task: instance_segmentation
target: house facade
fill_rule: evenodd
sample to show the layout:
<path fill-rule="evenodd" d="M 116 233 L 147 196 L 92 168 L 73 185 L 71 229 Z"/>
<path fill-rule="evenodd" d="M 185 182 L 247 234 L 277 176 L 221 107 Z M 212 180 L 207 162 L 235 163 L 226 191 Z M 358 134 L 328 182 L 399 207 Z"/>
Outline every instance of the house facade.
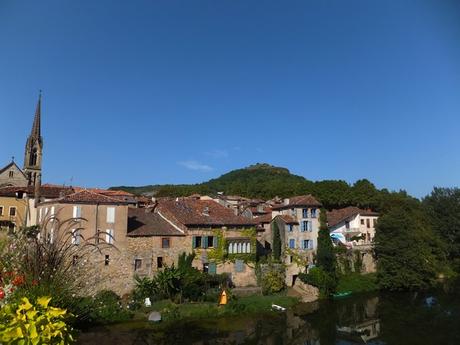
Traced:
<path fill-rule="evenodd" d="M 83 247 L 85 243 L 94 248 L 83 260 L 88 260 L 89 265 L 96 274 L 88 275 L 88 284 L 93 285 L 95 290 L 110 289 L 118 293 L 124 293 L 132 289 L 132 274 L 130 257 L 127 252 L 128 244 L 127 239 L 128 203 L 121 200 L 86 190 L 82 190 L 59 198 L 39 203 L 37 210 L 38 224 L 42 225 L 40 236 L 45 241 L 71 241 L 72 245 Z M 74 261 L 83 259 L 77 256 Z"/>
<path fill-rule="evenodd" d="M 372 245 L 375 235 L 375 228 L 378 218 L 378 213 L 368 210 L 364 210 L 357 207 L 350 206 L 345 208 L 332 210 L 327 213 L 328 226 L 332 237 L 335 243 L 341 243 L 347 246 L 352 247 L 368 245 Z M 344 241 L 339 240 L 344 238 Z"/>
<path fill-rule="evenodd" d="M 276 223 L 279 231 L 282 248 L 282 255 L 283 261 L 286 266 L 286 285 L 293 286 L 299 273 L 305 272 L 308 266 L 313 263 L 314 253 L 316 252 L 319 227 L 319 218 L 321 203 L 310 195 L 305 195 L 284 199 L 283 203 L 272 207 L 272 216 L 273 214 L 272 230 Z"/>

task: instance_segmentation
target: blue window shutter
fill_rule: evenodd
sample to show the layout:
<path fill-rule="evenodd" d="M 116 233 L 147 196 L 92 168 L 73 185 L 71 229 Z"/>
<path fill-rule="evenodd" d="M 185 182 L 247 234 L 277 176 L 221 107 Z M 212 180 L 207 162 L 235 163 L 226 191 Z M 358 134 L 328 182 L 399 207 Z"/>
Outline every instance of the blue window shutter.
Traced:
<path fill-rule="evenodd" d="M 203 236 L 202 239 L 202 248 L 207 248 L 208 246 L 208 238 L 207 236 Z"/>
<path fill-rule="evenodd" d="M 244 272 L 244 261 L 242 260 L 235 260 L 235 271 L 238 272 Z"/>
<path fill-rule="evenodd" d="M 218 240 L 217 236 L 214 236 L 213 239 L 213 247 L 216 248 L 218 247 Z"/>
<path fill-rule="evenodd" d="M 217 263 L 211 262 L 208 265 L 208 273 L 213 275 L 216 274 L 217 269 L 216 264 Z"/>
<path fill-rule="evenodd" d="M 313 240 L 310 240 L 309 243 L 309 248 L 312 249 L 313 249 Z"/>
<path fill-rule="evenodd" d="M 192 239 L 192 247 L 193 249 L 196 248 L 196 236 L 193 236 Z"/>

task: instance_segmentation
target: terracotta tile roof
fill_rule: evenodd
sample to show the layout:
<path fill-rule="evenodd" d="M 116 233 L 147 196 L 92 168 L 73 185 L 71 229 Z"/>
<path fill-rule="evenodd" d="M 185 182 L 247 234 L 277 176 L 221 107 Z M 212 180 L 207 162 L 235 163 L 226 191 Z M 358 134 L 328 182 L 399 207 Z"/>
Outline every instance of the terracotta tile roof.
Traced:
<path fill-rule="evenodd" d="M 322 205 L 320 202 L 311 195 L 304 195 L 302 196 L 297 196 L 289 198 L 289 203 L 285 204 L 276 205 L 272 207 L 274 210 L 290 208 L 294 207 L 309 206 L 321 207 Z"/>
<path fill-rule="evenodd" d="M 185 236 L 184 232 L 179 230 L 157 213 L 145 208 L 128 208 L 128 232 L 127 236 L 131 237 L 152 236 Z"/>
<path fill-rule="evenodd" d="M 176 221 L 186 226 L 216 226 L 220 227 L 225 226 L 254 226 L 256 223 L 251 219 L 241 216 L 235 215 L 234 210 L 226 207 L 212 200 L 198 200 L 190 198 L 179 198 L 175 199 L 158 199 L 158 210 L 171 221 Z"/>
<path fill-rule="evenodd" d="M 336 225 L 346 220 L 359 214 L 363 216 L 378 216 L 379 214 L 370 210 L 364 210 L 354 206 L 350 206 L 345 208 L 340 209 L 336 209 L 327 212 L 327 218 L 328 226 L 331 227 Z"/>
<path fill-rule="evenodd" d="M 79 191 L 54 200 L 48 202 L 50 203 L 54 202 L 61 203 L 74 203 L 95 204 L 97 203 L 102 204 L 126 204 L 128 203 L 119 199 L 107 196 L 87 190 L 81 190 Z"/>
<path fill-rule="evenodd" d="M 70 194 L 75 191 L 70 187 L 59 186 L 55 185 L 45 184 L 40 187 L 40 196 L 49 199 L 58 198 L 64 195 Z M 17 192 L 27 193 L 29 196 L 34 197 L 35 192 L 34 187 L 30 186 L 26 187 L 6 187 L 0 188 L 0 196 L 6 196 L 15 197 Z"/>
<path fill-rule="evenodd" d="M 278 215 L 274 218 L 279 218 L 283 220 L 286 224 L 299 224 L 297 220 L 293 217 L 289 215 Z"/>
<path fill-rule="evenodd" d="M 254 218 L 254 221 L 258 223 L 258 224 L 271 223 L 272 219 L 272 214 L 270 213 L 266 213 L 268 214 L 261 215 Z"/>

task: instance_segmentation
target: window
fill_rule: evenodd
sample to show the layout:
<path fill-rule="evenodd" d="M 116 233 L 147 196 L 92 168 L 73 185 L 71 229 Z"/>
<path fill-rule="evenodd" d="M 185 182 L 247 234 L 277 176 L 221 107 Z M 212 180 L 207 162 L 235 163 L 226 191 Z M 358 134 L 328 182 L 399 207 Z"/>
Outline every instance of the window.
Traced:
<path fill-rule="evenodd" d="M 316 218 L 317 216 L 317 210 L 316 208 L 312 208 L 311 211 L 311 218 Z"/>
<path fill-rule="evenodd" d="M 231 254 L 238 254 L 242 253 L 243 254 L 247 254 L 251 253 L 251 246 L 250 242 L 230 242 L 228 248 L 228 253 Z"/>
<path fill-rule="evenodd" d="M 345 224 L 346 229 L 350 229 L 350 225 L 349 221 L 346 221 Z"/>
<path fill-rule="evenodd" d="M 293 256 L 289 256 L 289 262 L 292 263 L 293 263 Z"/>
<path fill-rule="evenodd" d="M 162 268 L 163 266 L 163 257 L 157 257 L 157 268 Z"/>
<path fill-rule="evenodd" d="M 295 247 L 295 239 L 289 239 L 289 247 L 290 249 L 294 249 Z"/>
<path fill-rule="evenodd" d="M 81 244 L 80 243 L 81 235 L 80 236 L 80 231 L 79 229 L 76 229 L 72 230 L 72 238 L 71 240 L 72 244 L 77 245 Z"/>
<path fill-rule="evenodd" d="M 309 223 L 311 222 L 308 221 L 302 221 L 302 226 L 301 231 L 304 232 L 309 231 L 310 227 Z"/>
<path fill-rule="evenodd" d="M 2 206 L 0 206 L 0 216 L 3 216 L 4 211 L 4 207 Z"/>
<path fill-rule="evenodd" d="M 377 218 L 374 218 L 373 221 L 373 227 L 376 227 L 377 223 Z"/>
<path fill-rule="evenodd" d="M 8 225 L 8 229 L 9 233 L 13 233 L 14 232 L 16 227 L 14 222 L 12 222 Z"/>
<path fill-rule="evenodd" d="M 77 265 L 79 257 L 77 256 L 79 255 L 73 255 L 72 260 L 72 265 L 75 266 Z"/>
<path fill-rule="evenodd" d="M 105 259 L 104 262 L 105 266 L 108 266 L 110 262 L 110 257 L 109 255 L 105 255 Z"/>
<path fill-rule="evenodd" d="M 40 208 L 39 211 L 39 216 L 38 221 L 41 222 L 42 220 L 42 208 Z"/>
<path fill-rule="evenodd" d="M 290 224 L 286 226 L 288 227 L 287 228 L 288 232 L 293 232 L 293 226 L 294 225 Z"/>
<path fill-rule="evenodd" d="M 308 209 L 306 208 L 305 207 L 302 211 L 302 217 L 304 218 L 308 218 Z"/>
<path fill-rule="evenodd" d="M 203 271 L 204 273 L 208 273 L 209 269 L 209 264 L 207 263 L 203 263 Z"/>
<path fill-rule="evenodd" d="M 170 248 L 170 238 L 162 238 L 162 248 Z"/>
<path fill-rule="evenodd" d="M 202 246 L 202 237 L 200 236 L 193 236 L 192 241 L 192 247 L 195 248 L 201 248 Z"/>
<path fill-rule="evenodd" d="M 114 240 L 114 230 L 112 229 L 107 229 L 106 232 L 106 243 L 111 244 L 113 244 Z"/>
<path fill-rule="evenodd" d="M 81 206 L 73 206 L 73 218 L 80 218 L 81 216 Z"/>
<path fill-rule="evenodd" d="M 370 220 L 368 217 L 366 220 L 366 224 L 367 228 L 370 228 Z"/>
<path fill-rule="evenodd" d="M 141 269 L 142 265 L 142 260 L 140 259 L 135 259 L 134 262 L 134 271 L 137 271 Z"/>
<path fill-rule="evenodd" d="M 13 217 L 16 216 L 16 207 L 10 207 L 9 210 L 9 216 Z"/>
<path fill-rule="evenodd" d="M 115 207 L 107 207 L 107 223 L 115 223 Z"/>
<path fill-rule="evenodd" d="M 14 176 L 14 171 L 10 170 L 12 171 L 9 171 L 9 178 L 13 178 Z"/>
<path fill-rule="evenodd" d="M 208 236 L 207 239 L 207 247 L 209 248 L 213 248 L 214 246 L 214 236 Z"/>
<path fill-rule="evenodd" d="M 364 219 L 361 218 L 360 223 L 361 221 L 361 225 L 364 225 L 365 223 Z"/>
<path fill-rule="evenodd" d="M 303 240 L 302 243 L 302 249 L 313 249 L 313 240 Z"/>
<path fill-rule="evenodd" d="M 297 209 L 293 208 L 291 210 L 291 215 L 294 217 L 296 217 L 296 210 Z"/>
<path fill-rule="evenodd" d="M 51 208 L 51 212 L 50 216 L 53 217 L 55 216 L 55 208 L 53 205 Z"/>

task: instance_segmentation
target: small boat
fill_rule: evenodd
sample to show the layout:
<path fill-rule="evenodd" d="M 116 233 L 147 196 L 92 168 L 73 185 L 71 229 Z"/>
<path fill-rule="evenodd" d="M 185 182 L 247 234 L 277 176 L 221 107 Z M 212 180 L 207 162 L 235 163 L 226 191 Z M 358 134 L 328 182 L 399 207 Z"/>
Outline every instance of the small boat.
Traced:
<path fill-rule="evenodd" d="M 283 307 L 275 304 L 271 304 L 273 305 L 271 306 L 273 310 L 282 311 L 286 311 L 286 308 Z"/>
<path fill-rule="evenodd" d="M 332 295 L 333 298 L 341 298 L 349 296 L 352 294 L 352 291 L 347 291 L 338 293 Z"/>

